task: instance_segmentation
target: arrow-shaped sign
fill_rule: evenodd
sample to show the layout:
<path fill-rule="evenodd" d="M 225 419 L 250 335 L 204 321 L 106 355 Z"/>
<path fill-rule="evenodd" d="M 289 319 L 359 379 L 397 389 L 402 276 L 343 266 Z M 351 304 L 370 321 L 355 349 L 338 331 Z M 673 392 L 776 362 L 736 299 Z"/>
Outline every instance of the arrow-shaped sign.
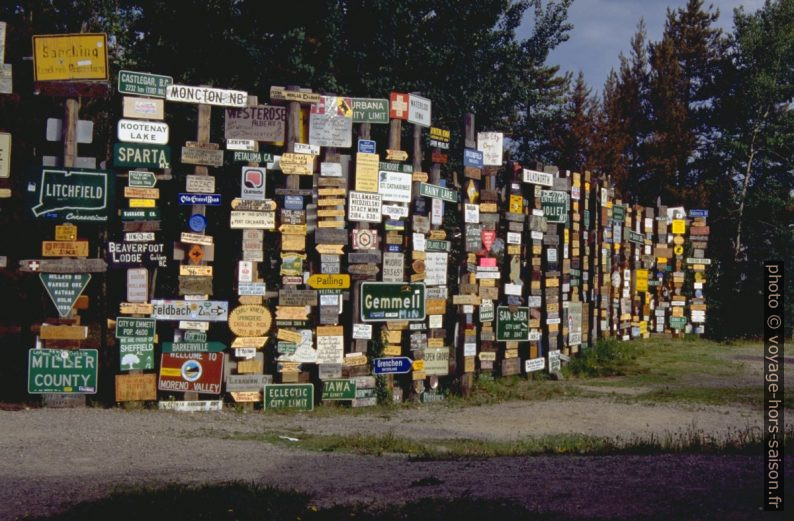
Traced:
<path fill-rule="evenodd" d="M 412 369 L 413 361 L 407 357 L 390 357 L 388 358 L 377 358 L 373 360 L 373 371 L 375 375 L 388 374 L 402 374 L 409 373 Z"/>

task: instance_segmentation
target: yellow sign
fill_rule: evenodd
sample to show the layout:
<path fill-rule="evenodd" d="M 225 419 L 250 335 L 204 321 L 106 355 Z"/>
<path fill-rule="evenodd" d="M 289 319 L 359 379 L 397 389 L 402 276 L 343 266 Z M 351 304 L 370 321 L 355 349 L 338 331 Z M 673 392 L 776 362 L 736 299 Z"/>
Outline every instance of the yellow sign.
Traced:
<path fill-rule="evenodd" d="M 522 196 L 518 195 L 510 195 L 509 202 L 509 212 L 519 214 L 523 212 L 523 200 Z"/>
<path fill-rule="evenodd" d="M 271 326 L 272 318 L 269 310 L 263 306 L 253 305 L 241 305 L 236 308 L 229 314 L 228 321 L 228 327 L 235 335 L 243 337 L 259 337 L 267 333 Z"/>
<path fill-rule="evenodd" d="M 684 250 L 683 246 L 678 245 L 680 246 L 674 246 L 674 254 L 677 255 L 683 255 Z"/>
<path fill-rule="evenodd" d="M 42 255 L 46 257 L 87 257 L 89 252 L 89 245 L 88 241 L 79 240 L 81 241 L 42 241 Z"/>
<path fill-rule="evenodd" d="M 412 363 L 412 370 L 417 372 L 424 371 L 424 360 L 414 360 Z"/>
<path fill-rule="evenodd" d="M 684 234 L 686 227 L 686 221 L 682 219 L 674 219 L 672 222 L 672 234 Z"/>
<path fill-rule="evenodd" d="M 283 174 L 308 175 L 312 175 L 313 169 L 314 155 L 298 153 L 286 153 L 281 156 L 279 164 Z"/>
<path fill-rule="evenodd" d="M 403 161 L 407 160 L 408 156 L 407 152 L 402 150 L 386 149 L 387 155 L 386 159 L 389 160 Z"/>
<path fill-rule="evenodd" d="M 77 236 L 77 227 L 73 224 L 68 223 L 64 224 L 55 226 L 55 240 L 60 241 L 71 241 L 76 240 Z"/>
<path fill-rule="evenodd" d="M 361 153 L 360 151 L 356 156 L 355 191 L 378 193 L 378 184 L 379 154 Z"/>
<path fill-rule="evenodd" d="M 302 340 L 302 336 L 299 332 L 292 330 L 279 328 L 277 331 L 277 339 L 282 340 L 296 344 L 300 344 Z"/>
<path fill-rule="evenodd" d="M 635 287 L 637 292 L 648 292 L 648 269 L 635 269 Z"/>
<path fill-rule="evenodd" d="M 350 274 L 313 274 L 308 279 L 308 283 L 311 288 L 316 289 L 346 289 L 350 287 Z"/>
<path fill-rule="evenodd" d="M 42 35 L 33 35 L 34 81 L 40 81 L 108 80 L 107 34 L 103 33 L 82 33 L 78 34 Z"/>
<path fill-rule="evenodd" d="M 231 346 L 233 348 L 250 348 L 259 349 L 263 348 L 268 339 L 268 336 L 259 336 L 255 337 L 238 337 L 233 340 Z"/>
<path fill-rule="evenodd" d="M 156 205 L 156 201 L 153 199 L 129 199 L 129 204 L 130 208 L 154 208 Z"/>

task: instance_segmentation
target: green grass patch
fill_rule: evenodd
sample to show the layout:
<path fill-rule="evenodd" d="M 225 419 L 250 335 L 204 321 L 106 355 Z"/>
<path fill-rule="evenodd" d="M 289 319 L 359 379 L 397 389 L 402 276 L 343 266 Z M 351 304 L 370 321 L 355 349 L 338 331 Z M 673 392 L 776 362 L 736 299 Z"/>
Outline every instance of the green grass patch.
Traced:
<path fill-rule="evenodd" d="M 309 495 L 294 491 L 287 491 L 245 482 L 234 482 L 215 485 L 192 486 L 188 485 L 170 485 L 162 488 L 136 487 L 123 491 L 117 491 L 105 498 L 80 504 L 63 513 L 44 518 L 22 518 L 28 521 L 82 521 L 96 519 L 120 521 L 138 521 L 142 519 L 180 521 L 336 521 L 346 519 L 364 521 L 413 521 L 421 519 L 451 520 L 482 519 L 499 519 L 503 521 L 535 520 L 542 521 L 566 519 L 555 514 L 537 514 L 512 501 L 477 498 L 418 500 L 403 504 L 376 508 L 361 504 L 341 505 L 328 508 L 319 508 L 313 504 Z M 444 483 L 434 475 L 415 481 L 411 486 L 428 487 Z"/>
<path fill-rule="evenodd" d="M 255 434 L 248 433 L 220 434 L 223 439 L 264 442 L 298 449 L 325 452 L 341 452 L 362 455 L 400 455 L 419 460 L 438 460 L 551 455 L 595 455 L 672 453 L 755 454 L 762 452 L 763 442 L 759 432 L 750 429 L 736 430 L 718 438 L 700 430 L 691 428 L 684 432 L 673 434 L 608 438 L 574 433 L 535 436 L 513 441 L 500 441 L 469 439 L 455 439 L 423 440 L 400 437 L 390 433 L 383 435 L 320 435 L 305 433 L 293 433 L 289 435 L 299 441 L 290 441 L 275 433 Z M 790 429 L 785 435 L 785 444 L 790 447 L 794 438 L 794 429 Z"/>
<path fill-rule="evenodd" d="M 597 377 L 620 376 L 632 373 L 639 373 L 640 369 L 637 363 L 638 350 L 635 344 L 630 342 L 622 342 L 613 339 L 599 341 L 593 346 L 585 349 L 577 356 L 573 356 L 565 368 L 565 374 L 569 376 L 584 377 Z"/>

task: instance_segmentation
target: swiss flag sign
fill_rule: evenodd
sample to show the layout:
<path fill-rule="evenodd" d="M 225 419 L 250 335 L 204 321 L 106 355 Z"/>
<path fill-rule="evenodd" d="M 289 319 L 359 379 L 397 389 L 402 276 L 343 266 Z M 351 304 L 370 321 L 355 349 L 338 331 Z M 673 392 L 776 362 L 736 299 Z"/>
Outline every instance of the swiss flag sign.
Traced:
<path fill-rule="evenodd" d="M 409 96 L 408 94 L 393 92 L 390 95 L 390 104 L 389 117 L 392 119 L 400 119 L 404 120 L 408 118 Z"/>

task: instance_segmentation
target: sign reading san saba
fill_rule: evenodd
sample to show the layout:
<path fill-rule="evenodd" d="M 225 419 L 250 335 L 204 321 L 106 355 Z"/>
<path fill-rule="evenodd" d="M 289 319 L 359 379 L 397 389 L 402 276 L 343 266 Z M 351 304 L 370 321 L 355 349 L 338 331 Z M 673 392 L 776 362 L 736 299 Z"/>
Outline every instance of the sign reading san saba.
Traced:
<path fill-rule="evenodd" d="M 48 169 L 42 169 L 40 181 L 37 186 L 36 199 L 37 203 L 32 208 L 33 214 L 37 217 L 47 214 L 54 214 L 54 217 L 72 221 L 107 221 L 109 178 L 108 172 L 88 170 L 72 171 Z"/>
<path fill-rule="evenodd" d="M 387 321 L 416 321 L 425 319 L 425 283 L 405 283 L 363 282 L 361 286 L 361 318 L 364 322 Z"/>

